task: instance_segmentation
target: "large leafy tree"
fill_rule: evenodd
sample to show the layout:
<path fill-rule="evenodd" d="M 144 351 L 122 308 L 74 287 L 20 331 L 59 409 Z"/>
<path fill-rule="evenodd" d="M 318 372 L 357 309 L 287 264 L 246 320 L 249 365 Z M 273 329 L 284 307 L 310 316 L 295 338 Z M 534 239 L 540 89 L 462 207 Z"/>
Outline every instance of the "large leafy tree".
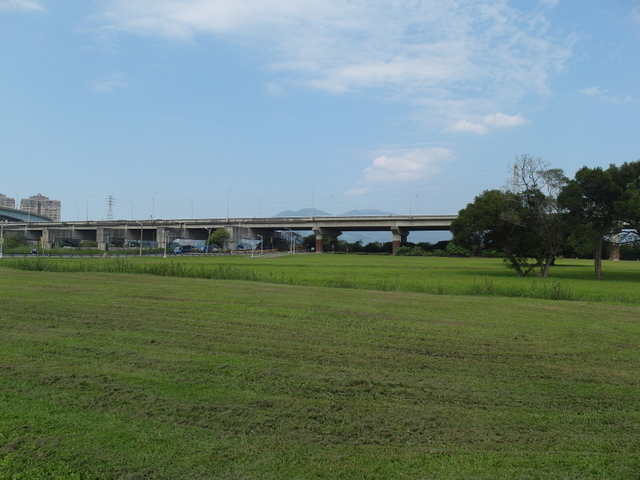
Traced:
<path fill-rule="evenodd" d="M 561 169 L 554 169 L 547 163 L 538 158 L 524 154 L 517 158 L 511 167 L 512 179 L 509 189 L 518 195 L 529 226 L 539 238 L 541 244 L 538 248 L 541 256 L 539 263 L 541 268 L 540 275 L 544 277 L 548 276 L 548 272 L 555 259 L 561 252 L 569 231 L 565 216 L 562 213 L 557 199 L 559 194 L 568 181 Z"/>
<path fill-rule="evenodd" d="M 550 268 L 556 257 L 560 253 L 567 234 L 567 227 L 561 214 L 557 200 L 558 193 L 567 180 L 561 170 L 549 168 L 547 163 L 526 154 L 517 158 L 511 168 L 511 181 L 508 190 L 494 190 L 486 191 L 460 212 L 458 218 L 451 224 L 455 244 L 469 249 L 474 253 L 491 250 L 501 253 L 509 267 L 513 268 L 520 277 L 535 271 L 539 276 L 547 276 Z"/>
<path fill-rule="evenodd" d="M 615 180 L 622 186 L 623 190 L 620 199 L 614 205 L 617 212 L 618 219 L 621 223 L 622 228 L 635 234 L 636 238 L 640 233 L 640 160 L 634 162 L 624 163 L 617 169 Z"/>
<path fill-rule="evenodd" d="M 530 212 L 523 209 L 520 197 L 513 192 L 498 190 L 488 190 L 475 198 L 473 202 L 460 211 L 458 217 L 451 223 L 451 230 L 454 236 L 453 241 L 456 245 L 469 249 L 475 255 L 485 252 L 494 252 L 502 254 L 509 267 L 514 269 L 518 276 L 526 276 L 540 264 L 540 255 L 541 251 L 539 239 L 528 225 Z"/>
<path fill-rule="evenodd" d="M 586 227 L 585 231 L 590 236 L 594 246 L 594 265 L 596 278 L 602 279 L 602 262 L 603 248 L 605 237 L 613 234 L 620 229 L 620 221 L 621 203 L 625 191 L 624 180 L 619 168 L 611 164 L 606 170 L 600 167 L 593 168 L 583 167 L 576 172 L 574 179 L 570 180 L 559 195 L 559 202 L 569 213 L 574 220 Z"/>

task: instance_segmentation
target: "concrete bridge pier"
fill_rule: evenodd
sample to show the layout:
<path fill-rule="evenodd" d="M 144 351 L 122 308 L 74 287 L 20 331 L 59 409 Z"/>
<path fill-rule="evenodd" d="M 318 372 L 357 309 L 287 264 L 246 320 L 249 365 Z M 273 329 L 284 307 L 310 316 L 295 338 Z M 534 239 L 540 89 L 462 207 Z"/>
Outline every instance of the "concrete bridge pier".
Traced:
<path fill-rule="evenodd" d="M 184 229 L 173 228 L 169 227 L 156 227 L 156 237 L 158 244 L 158 248 L 169 248 L 172 242 L 177 238 L 185 237 L 183 231 Z M 186 237 L 191 239 L 191 236 Z"/>
<path fill-rule="evenodd" d="M 47 227 L 42 229 L 41 245 L 46 249 L 51 249 L 52 247 L 52 243 L 50 231 Z"/>
<path fill-rule="evenodd" d="M 157 227 L 155 235 L 156 235 L 157 244 L 158 248 L 163 249 L 167 248 L 170 241 L 168 238 L 169 233 L 169 229 L 164 227 Z"/>
<path fill-rule="evenodd" d="M 609 259 L 615 261 L 619 261 L 620 259 L 620 236 L 619 234 L 615 234 L 611 236 L 611 242 L 610 255 Z"/>
<path fill-rule="evenodd" d="M 318 227 L 314 227 L 313 231 L 315 235 L 315 253 L 324 253 L 324 237 L 330 237 L 333 245 L 337 245 L 337 239 L 342 233 L 341 231 L 333 229 Z"/>
<path fill-rule="evenodd" d="M 392 227 L 391 231 L 393 235 L 392 250 L 393 253 L 405 243 L 406 243 L 409 232 L 406 228 Z"/>
<path fill-rule="evenodd" d="M 98 227 L 97 229 L 96 227 L 96 236 L 97 248 L 102 251 L 106 251 L 108 248 L 108 240 L 106 235 L 105 234 L 105 228 Z"/>

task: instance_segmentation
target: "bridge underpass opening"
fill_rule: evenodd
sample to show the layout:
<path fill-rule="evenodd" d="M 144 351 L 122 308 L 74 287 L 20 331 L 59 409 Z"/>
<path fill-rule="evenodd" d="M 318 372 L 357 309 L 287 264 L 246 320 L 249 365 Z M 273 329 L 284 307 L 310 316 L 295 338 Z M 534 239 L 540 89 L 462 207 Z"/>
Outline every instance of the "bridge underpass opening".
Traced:
<path fill-rule="evenodd" d="M 453 235 L 448 231 L 406 231 L 402 229 L 397 234 L 392 231 L 345 231 L 336 236 L 334 231 L 326 235 L 320 235 L 315 231 L 311 234 L 300 232 L 305 239 L 305 246 L 317 253 L 339 251 L 359 251 L 354 249 L 339 250 L 345 247 L 338 242 L 345 242 L 349 244 L 360 242 L 360 248 L 370 247 L 369 251 L 373 253 L 382 252 L 393 253 L 402 246 L 423 244 L 423 247 L 434 246 L 441 242 L 451 241 Z M 309 237 L 313 237 L 310 243 Z"/>

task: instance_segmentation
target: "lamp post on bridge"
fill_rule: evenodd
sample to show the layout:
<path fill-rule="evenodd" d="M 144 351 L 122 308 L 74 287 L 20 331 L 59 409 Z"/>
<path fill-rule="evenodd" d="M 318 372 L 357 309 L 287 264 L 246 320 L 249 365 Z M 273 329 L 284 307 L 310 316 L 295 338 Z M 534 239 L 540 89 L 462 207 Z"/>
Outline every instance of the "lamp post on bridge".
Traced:
<path fill-rule="evenodd" d="M 86 201 L 86 220 L 88 223 L 89 219 L 89 200 L 93 195 L 91 194 L 87 196 Z"/>
<path fill-rule="evenodd" d="M 154 192 L 152 198 L 152 215 L 151 217 L 152 223 L 155 219 L 155 195 L 159 192 Z"/>

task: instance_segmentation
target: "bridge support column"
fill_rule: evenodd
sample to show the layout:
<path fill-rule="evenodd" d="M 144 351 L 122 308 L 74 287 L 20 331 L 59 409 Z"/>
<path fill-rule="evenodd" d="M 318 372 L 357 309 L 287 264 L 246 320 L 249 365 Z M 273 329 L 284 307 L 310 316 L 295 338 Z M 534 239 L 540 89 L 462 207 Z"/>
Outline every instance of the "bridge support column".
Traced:
<path fill-rule="evenodd" d="M 158 248 L 163 249 L 167 246 L 167 239 L 168 231 L 169 230 L 164 227 L 157 227 L 156 230 L 156 236 Z"/>
<path fill-rule="evenodd" d="M 107 239 L 105 235 L 105 228 L 99 227 L 97 228 L 96 229 L 96 241 L 98 245 L 98 249 L 104 251 L 108 250 L 108 244 Z"/>
<path fill-rule="evenodd" d="M 620 237 L 617 233 L 611 237 L 611 242 L 610 255 L 609 259 L 615 261 L 619 261 L 620 259 Z"/>
<path fill-rule="evenodd" d="M 391 231 L 392 231 L 393 236 L 392 249 L 392 253 L 395 253 L 397 249 L 401 247 L 405 243 L 406 243 L 409 232 L 407 229 L 396 227 L 392 227 Z"/>
<path fill-rule="evenodd" d="M 41 245 L 46 249 L 51 249 L 53 246 L 51 239 L 50 232 L 51 231 L 47 228 L 43 228 L 42 230 Z"/>
<path fill-rule="evenodd" d="M 321 228 L 317 227 L 312 229 L 315 235 L 315 253 L 324 253 L 324 237 L 330 237 L 333 245 L 337 244 L 337 239 L 342 233 L 341 231 L 325 228 Z"/>

